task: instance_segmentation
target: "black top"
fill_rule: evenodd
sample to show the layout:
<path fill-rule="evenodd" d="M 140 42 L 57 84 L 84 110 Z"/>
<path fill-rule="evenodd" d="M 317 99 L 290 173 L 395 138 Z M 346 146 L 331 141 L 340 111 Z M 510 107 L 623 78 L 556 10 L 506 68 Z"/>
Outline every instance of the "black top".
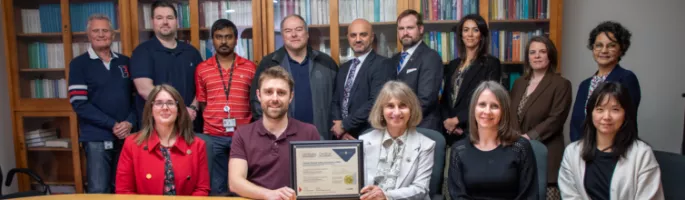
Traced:
<path fill-rule="evenodd" d="M 586 163 L 586 169 L 584 177 L 584 183 L 583 183 L 589 197 L 594 200 L 610 200 L 610 189 L 611 181 L 616 165 L 618 161 L 618 157 L 611 153 L 601 152 L 603 151 L 596 150 L 595 152 L 594 161 Z"/>
<path fill-rule="evenodd" d="M 449 175 L 449 196 L 453 199 L 538 199 L 538 187 L 536 162 L 531 144 L 527 139 L 520 138 L 511 145 L 505 146 L 501 145 L 490 151 L 481 151 L 472 144 L 469 139 L 463 139 L 458 141 L 451 147 Z"/>
<path fill-rule="evenodd" d="M 307 55 L 301 63 L 294 60 L 288 55 L 289 64 L 291 71 L 291 75 L 295 83 L 294 88 L 294 98 L 292 103 L 295 104 L 296 109 L 294 113 L 293 118 L 303 122 L 313 124 L 313 108 L 311 105 L 313 104 L 312 99 L 312 94 L 310 82 L 309 65 L 310 61 Z"/>

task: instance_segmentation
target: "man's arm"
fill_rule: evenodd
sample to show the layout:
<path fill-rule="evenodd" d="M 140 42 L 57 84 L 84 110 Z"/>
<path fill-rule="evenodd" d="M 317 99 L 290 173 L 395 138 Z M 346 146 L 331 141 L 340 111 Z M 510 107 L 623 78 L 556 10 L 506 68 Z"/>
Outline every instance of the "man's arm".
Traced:
<path fill-rule="evenodd" d="M 147 100 L 149 94 L 154 87 L 154 83 L 152 78 L 154 72 L 153 67 L 154 63 L 146 48 L 139 47 L 134 50 L 131 57 L 130 62 L 130 68 L 131 76 L 133 80 L 134 84 L 139 95 L 145 100 Z"/>
<path fill-rule="evenodd" d="M 139 95 L 145 100 L 147 100 L 148 96 L 154 87 L 153 82 L 153 80 L 149 78 L 137 78 L 135 79 L 134 80 L 134 84 Z"/>
<path fill-rule="evenodd" d="M 418 87 L 416 91 L 417 95 L 423 111 L 424 115 L 428 113 L 432 110 L 436 110 L 438 105 L 438 95 L 444 73 L 444 69 L 443 65 L 442 60 L 438 54 L 434 51 L 430 50 L 426 50 L 425 55 L 419 55 L 421 56 L 425 56 L 422 61 L 424 62 L 419 70 Z"/>
<path fill-rule="evenodd" d="M 254 184 L 247 180 L 247 174 L 248 168 L 247 161 L 243 159 L 237 158 L 231 158 L 229 161 L 229 185 L 230 191 L 234 192 L 238 194 L 243 197 L 254 199 L 266 199 L 265 193 L 266 194 L 272 191 Z"/>
<path fill-rule="evenodd" d="M 85 81 L 86 76 L 83 72 L 83 66 L 77 66 L 72 62 L 70 66 L 68 90 L 71 104 L 73 109 L 76 113 L 80 120 L 86 121 L 90 124 L 98 126 L 105 129 L 112 130 L 117 121 L 103 112 L 91 103 L 88 97 L 88 87 Z"/>

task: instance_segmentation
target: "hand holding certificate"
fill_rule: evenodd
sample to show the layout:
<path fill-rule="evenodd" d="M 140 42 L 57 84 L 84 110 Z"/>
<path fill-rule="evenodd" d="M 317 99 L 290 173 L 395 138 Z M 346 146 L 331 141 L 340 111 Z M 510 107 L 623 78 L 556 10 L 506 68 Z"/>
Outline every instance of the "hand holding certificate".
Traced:
<path fill-rule="evenodd" d="M 295 191 L 298 198 L 311 199 L 326 198 L 324 199 L 337 198 L 360 198 L 359 192 L 362 187 L 363 181 L 363 150 L 361 141 L 355 140 L 346 140 L 344 141 L 318 141 L 296 142 L 291 142 L 291 172 L 292 182 L 291 186 Z"/>

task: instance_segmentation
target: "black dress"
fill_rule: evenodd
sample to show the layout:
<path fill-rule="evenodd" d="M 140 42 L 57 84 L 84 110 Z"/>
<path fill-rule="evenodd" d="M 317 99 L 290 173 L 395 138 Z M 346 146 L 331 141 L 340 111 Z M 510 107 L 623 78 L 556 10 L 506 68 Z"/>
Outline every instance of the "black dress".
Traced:
<path fill-rule="evenodd" d="M 452 199 L 505 199 L 509 200 L 514 199 L 538 199 L 538 187 L 536 163 L 531 144 L 526 138 L 520 138 L 511 145 L 505 146 L 501 145 L 490 151 L 481 151 L 472 144 L 469 139 L 458 140 L 451 148 L 449 175 L 449 194 Z"/>

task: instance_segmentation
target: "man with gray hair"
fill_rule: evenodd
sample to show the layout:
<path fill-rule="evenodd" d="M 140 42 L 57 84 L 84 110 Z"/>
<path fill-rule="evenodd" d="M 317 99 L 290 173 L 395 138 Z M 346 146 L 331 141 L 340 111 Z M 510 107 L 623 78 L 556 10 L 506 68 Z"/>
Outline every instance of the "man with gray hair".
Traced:
<path fill-rule="evenodd" d="M 79 140 L 83 145 L 86 155 L 87 193 L 113 193 L 117 162 L 124 138 L 129 135 L 136 120 L 132 102 L 133 86 L 128 70 L 129 58 L 123 55 L 111 51 L 111 46 L 115 36 L 110 19 L 106 16 L 101 14 L 95 14 L 89 17 L 87 24 L 87 35 L 90 46 L 87 52 L 75 58 L 70 62 L 69 71 L 69 83 L 68 87 L 70 102 L 78 118 L 79 128 Z"/>
<path fill-rule="evenodd" d="M 281 30 L 284 46 L 272 53 L 265 56 L 259 64 L 254 77 L 259 77 L 262 72 L 271 67 L 280 66 L 286 69 L 291 75 L 295 82 L 293 103 L 290 104 L 289 115 L 297 120 L 315 125 L 322 139 L 332 139 L 329 129 L 332 127 L 331 112 L 331 106 L 338 67 L 334 60 L 329 56 L 308 46 L 309 34 L 305 20 L 299 15 L 293 14 L 285 17 L 281 22 Z M 262 116 L 261 105 L 256 95 L 257 79 L 253 79 L 250 91 L 250 104 L 253 115 L 253 121 L 259 120 Z"/>

